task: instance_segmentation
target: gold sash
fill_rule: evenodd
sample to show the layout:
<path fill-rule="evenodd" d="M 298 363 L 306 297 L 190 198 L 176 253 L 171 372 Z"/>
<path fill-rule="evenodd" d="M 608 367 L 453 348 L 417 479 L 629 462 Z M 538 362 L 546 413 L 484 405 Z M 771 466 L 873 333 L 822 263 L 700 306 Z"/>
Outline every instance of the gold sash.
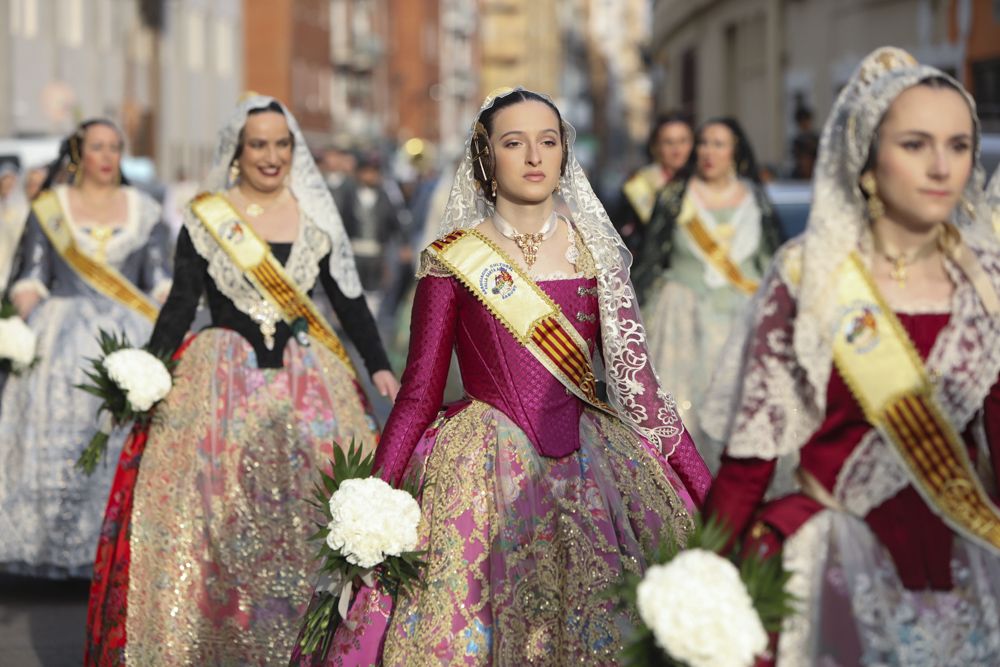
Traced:
<path fill-rule="evenodd" d="M 269 247 L 239 215 L 226 198 L 218 194 L 202 193 L 191 202 L 192 210 L 217 242 L 256 290 L 281 316 L 290 325 L 300 317 L 307 322 L 309 334 L 335 354 L 353 374 L 357 375 L 349 356 L 330 325 L 318 311 L 309 296 L 301 290 L 273 255 Z"/>
<path fill-rule="evenodd" d="M 64 214 L 56 193 L 51 190 L 46 190 L 35 199 L 31 207 L 42 229 L 61 258 L 91 287 L 103 295 L 135 311 L 155 323 L 159 309 L 157 305 L 116 269 L 85 254 L 77 247 L 72 230 Z"/>
<path fill-rule="evenodd" d="M 685 230 L 701 252 L 705 260 L 717 270 L 736 288 L 748 295 L 754 294 L 758 286 L 757 282 L 745 276 L 738 266 L 730 257 L 727 251 L 717 240 L 711 232 L 702 222 L 698 216 L 694 205 L 685 194 L 677 223 Z"/>
<path fill-rule="evenodd" d="M 595 376 L 592 371 L 589 349 L 585 341 L 559 308 L 499 247 L 474 230 L 458 230 L 431 244 L 427 250 L 450 270 L 477 298 L 498 321 L 548 370 L 572 393 L 596 408 L 615 415 L 614 409 L 597 397 Z"/>
<path fill-rule="evenodd" d="M 839 322 L 833 345 L 834 362 L 869 420 L 898 454 L 914 486 L 937 514 L 952 528 L 972 540 L 1000 552 L 1000 512 L 990 499 L 974 470 L 962 439 L 937 402 L 926 370 L 908 335 L 881 296 L 858 255 L 854 252 L 837 274 Z"/>
<path fill-rule="evenodd" d="M 640 170 L 625 182 L 623 189 L 624 194 L 637 214 L 642 224 L 648 224 L 652 216 L 658 193 L 658 187 L 655 179 L 662 170 L 659 165 L 649 165 Z"/>

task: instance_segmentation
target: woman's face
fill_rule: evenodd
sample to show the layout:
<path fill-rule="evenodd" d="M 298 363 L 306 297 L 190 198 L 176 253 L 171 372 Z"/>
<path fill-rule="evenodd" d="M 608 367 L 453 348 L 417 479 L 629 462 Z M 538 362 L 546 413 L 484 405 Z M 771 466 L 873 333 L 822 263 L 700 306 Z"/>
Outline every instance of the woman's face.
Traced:
<path fill-rule="evenodd" d="M 118 184 L 122 145 L 122 141 L 120 136 L 114 128 L 103 124 L 94 124 L 87 128 L 80 143 L 82 178 L 90 182 L 105 186 Z"/>
<path fill-rule="evenodd" d="M 656 143 L 654 147 L 654 154 L 658 162 L 666 169 L 672 172 L 680 170 L 688 161 L 694 142 L 692 129 L 685 123 L 680 121 L 667 123 L 660 127 L 657 133 Z"/>
<path fill-rule="evenodd" d="M 241 181 L 256 190 L 265 193 L 272 192 L 282 187 L 291 165 L 293 142 L 287 122 L 283 114 L 273 111 L 267 111 L 249 115 L 243 128 L 242 151 L 238 160 Z"/>
<path fill-rule="evenodd" d="M 494 116 L 490 139 L 496 166 L 497 195 L 515 203 L 526 204 L 539 203 L 550 197 L 559 182 L 563 152 L 560 136 L 559 120 L 555 112 L 545 103 L 530 99 L 505 108 Z"/>
<path fill-rule="evenodd" d="M 874 172 L 878 195 L 883 202 L 888 220 L 913 228 L 927 228 L 947 220 L 956 205 L 971 174 L 973 163 L 973 123 L 969 107 L 961 95 L 951 88 L 933 88 L 919 84 L 906 90 L 893 101 L 879 129 L 877 156 Z"/>
<path fill-rule="evenodd" d="M 716 181 L 731 178 L 735 173 L 734 159 L 736 140 L 734 134 L 726 125 L 719 123 L 714 123 L 706 126 L 702 129 L 696 146 L 697 164 L 697 171 L 700 177 L 707 181 Z"/>

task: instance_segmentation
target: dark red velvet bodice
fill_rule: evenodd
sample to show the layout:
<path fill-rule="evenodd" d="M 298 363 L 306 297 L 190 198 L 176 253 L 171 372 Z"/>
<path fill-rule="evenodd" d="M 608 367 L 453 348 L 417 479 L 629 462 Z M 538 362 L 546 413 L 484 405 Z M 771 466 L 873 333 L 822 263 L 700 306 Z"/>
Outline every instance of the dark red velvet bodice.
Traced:
<path fill-rule="evenodd" d="M 950 565 L 952 532 L 929 508 L 913 487 L 908 487 L 871 511 L 864 519 L 894 559 L 901 581 L 909 588 L 951 589 Z M 775 468 L 774 460 L 724 458 L 722 466 L 712 486 L 707 503 L 708 512 L 720 514 L 739 535 L 746 529 L 755 514 L 784 538 L 791 536 L 801 525 L 822 508 L 818 502 L 802 494 L 794 494 L 770 503 L 757 512 Z M 835 367 L 828 384 L 826 417 L 800 451 L 800 465 L 832 493 L 842 466 L 871 426 Z M 922 358 L 926 360 L 939 334 L 949 321 L 949 314 L 896 314 Z M 993 454 L 993 467 L 1000 480 L 1000 386 L 999 382 L 991 391 L 984 404 L 985 427 Z M 975 451 L 970 435 L 964 436 L 974 457 Z"/>

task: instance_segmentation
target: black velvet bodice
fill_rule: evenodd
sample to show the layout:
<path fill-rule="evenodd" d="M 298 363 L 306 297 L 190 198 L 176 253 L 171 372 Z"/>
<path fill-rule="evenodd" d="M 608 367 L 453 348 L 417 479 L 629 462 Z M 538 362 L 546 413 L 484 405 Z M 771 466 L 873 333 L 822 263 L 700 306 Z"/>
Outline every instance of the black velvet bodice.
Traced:
<path fill-rule="evenodd" d="M 253 346 L 260 368 L 278 368 L 282 366 L 284 349 L 292 335 L 291 328 L 282 320 L 276 326 L 273 349 L 268 350 L 258 326 L 248 315 L 238 310 L 231 300 L 220 291 L 208 273 L 208 262 L 197 253 L 187 229 L 182 229 L 177 243 L 172 290 L 158 317 L 150 342 L 150 349 L 157 352 L 171 354 L 179 347 L 193 320 L 202 294 L 206 295 L 211 317 L 211 326 L 236 331 Z M 390 368 L 376 325 L 363 296 L 347 298 L 327 270 L 329 259 L 328 255 L 321 260 L 320 280 L 343 328 L 361 355 L 369 374 Z M 291 253 L 292 243 L 271 243 L 271 250 L 276 259 L 284 265 Z"/>

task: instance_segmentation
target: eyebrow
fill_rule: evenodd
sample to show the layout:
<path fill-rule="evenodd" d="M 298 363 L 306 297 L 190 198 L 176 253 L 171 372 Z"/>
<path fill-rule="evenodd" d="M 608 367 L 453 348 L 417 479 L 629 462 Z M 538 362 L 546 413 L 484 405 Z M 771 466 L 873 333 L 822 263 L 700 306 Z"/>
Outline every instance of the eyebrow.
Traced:
<path fill-rule="evenodd" d="M 935 137 L 930 133 L 920 130 L 901 130 L 898 134 L 902 136 L 905 135 L 915 136 L 920 138 L 933 140 Z M 947 137 L 951 140 L 958 139 L 972 140 L 972 135 L 968 133 L 958 133 Z"/>
<path fill-rule="evenodd" d="M 504 139 L 509 135 L 524 135 L 528 133 L 523 130 L 511 130 L 501 135 L 500 140 Z M 547 128 L 540 131 L 539 134 L 549 133 L 558 134 L 558 130 L 551 128 Z"/>

